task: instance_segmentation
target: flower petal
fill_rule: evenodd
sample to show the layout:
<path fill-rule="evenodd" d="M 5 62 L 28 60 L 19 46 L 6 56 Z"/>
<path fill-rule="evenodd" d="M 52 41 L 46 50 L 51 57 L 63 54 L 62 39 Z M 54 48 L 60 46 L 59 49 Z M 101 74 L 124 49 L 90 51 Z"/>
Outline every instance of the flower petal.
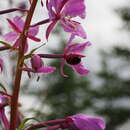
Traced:
<path fill-rule="evenodd" d="M 29 37 L 32 41 L 33 40 L 37 42 L 39 42 L 42 41 L 38 38 L 32 35 L 28 34 L 28 39 Z"/>
<path fill-rule="evenodd" d="M 46 38 L 48 41 L 48 38 L 50 34 L 57 22 L 57 20 L 56 20 L 52 22 L 48 27 L 46 31 Z"/>
<path fill-rule="evenodd" d="M 14 32 L 10 32 L 8 33 L 3 36 L 4 40 L 8 42 L 12 42 L 16 40 L 18 36 L 18 33 Z"/>
<path fill-rule="evenodd" d="M 36 70 L 39 68 L 41 68 L 43 64 L 42 60 L 39 55 L 35 54 L 33 54 L 31 58 L 31 64 L 33 69 Z"/>
<path fill-rule="evenodd" d="M 84 67 L 82 63 L 75 65 L 71 65 L 71 66 L 77 73 L 81 75 L 85 75 L 85 74 L 89 73 L 89 70 Z"/>
<path fill-rule="evenodd" d="M 39 69 L 35 72 L 40 73 L 42 73 L 47 74 L 52 72 L 56 70 L 56 68 L 55 67 L 47 66 L 48 67 L 44 66 L 40 68 L 37 68 Z"/>
<path fill-rule="evenodd" d="M 21 33 L 21 29 L 12 21 L 9 19 L 7 19 L 8 22 L 13 30 L 18 33 Z"/>
<path fill-rule="evenodd" d="M 76 114 L 78 115 L 70 116 L 70 117 L 73 121 L 73 123 L 78 129 L 83 130 L 104 130 L 105 126 L 105 123 L 101 118 L 95 117 L 90 116 L 82 114 Z"/>
<path fill-rule="evenodd" d="M 18 16 L 15 16 L 13 19 L 14 24 L 21 30 L 19 31 L 22 31 L 24 27 L 24 23 L 25 24 L 23 20 Z"/>
<path fill-rule="evenodd" d="M 28 34 L 33 36 L 37 35 L 39 30 L 39 26 L 34 26 L 36 27 L 31 27 L 29 30 Z"/>
<path fill-rule="evenodd" d="M 4 108 L 1 108 L 0 111 L 0 119 L 3 124 L 5 129 L 8 130 L 9 130 L 9 125 L 10 127 L 9 122 L 5 114 L 5 112 Z"/>
<path fill-rule="evenodd" d="M 57 14 L 60 13 L 61 10 L 64 5 L 68 0 L 51 0 L 49 2 L 47 2 L 47 6 L 49 11 L 51 11 L 53 9 L 54 9 L 53 12 L 57 13 Z M 50 9 L 51 9 L 51 10 Z"/>
<path fill-rule="evenodd" d="M 82 18 L 85 18 L 85 13 L 86 15 L 85 11 L 85 7 L 84 0 L 76 0 L 76 3 L 75 0 L 69 0 L 66 4 L 64 8 L 62 13 L 66 15 L 67 16 L 74 17 L 78 16 Z"/>
<path fill-rule="evenodd" d="M 68 53 L 79 53 L 83 52 L 86 47 L 86 46 L 90 46 L 92 44 L 90 42 L 86 42 L 81 44 L 80 43 L 72 44 L 68 44 L 68 45 L 65 49 L 67 54 Z"/>
<path fill-rule="evenodd" d="M 81 37 L 85 39 L 87 38 L 86 33 L 83 28 L 80 24 L 81 23 L 79 23 L 75 21 L 62 19 L 61 22 L 62 27 L 63 25 L 64 31 L 69 32 L 73 35 L 71 36 L 76 36 L 74 35 Z"/>

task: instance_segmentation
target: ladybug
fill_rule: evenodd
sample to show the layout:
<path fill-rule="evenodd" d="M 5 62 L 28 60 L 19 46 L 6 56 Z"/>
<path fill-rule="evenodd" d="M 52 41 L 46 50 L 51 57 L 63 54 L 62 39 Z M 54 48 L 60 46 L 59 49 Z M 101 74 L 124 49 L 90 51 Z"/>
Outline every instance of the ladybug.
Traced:
<path fill-rule="evenodd" d="M 66 62 L 71 65 L 76 65 L 80 63 L 81 61 L 81 57 L 79 55 L 75 54 L 69 54 L 65 56 Z"/>

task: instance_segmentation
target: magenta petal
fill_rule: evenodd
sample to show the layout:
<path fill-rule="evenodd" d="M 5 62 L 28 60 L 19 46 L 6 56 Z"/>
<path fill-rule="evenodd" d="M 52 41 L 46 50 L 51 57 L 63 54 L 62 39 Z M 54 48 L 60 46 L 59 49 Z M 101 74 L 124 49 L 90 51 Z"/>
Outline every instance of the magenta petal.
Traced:
<path fill-rule="evenodd" d="M 85 13 L 86 15 L 85 11 L 85 7 L 84 0 L 76 0 L 76 3 L 75 0 L 69 0 L 65 6 L 63 12 L 61 12 L 67 16 L 74 17 L 78 16 L 82 18 L 85 18 Z"/>
<path fill-rule="evenodd" d="M 68 20 L 62 19 L 61 22 L 62 27 L 63 25 L 64 31 L 69 32 L 74 36 L 77 35 L 75 36 L 79 36 L 85 39 L 87 38 L 86 33 L 83 28 L 80 24 L 80 23 L 70 20 Z"/>
<path fill-rule="evenodd" d="M 28 34 L 33 36 L 37 35 L 39 30 L 39 26 L 35 26 L 37 27 L 31 27 L 29 30 Z"/>
<path fill-rule="evenodd" d="M 0 111 L 0 119 L 3 125 L 6 130 L 9 130 L 9 125 L 10 127 L 9 122 L 5 114 L 5 112 L 4 108 L 1 108 Z"/>
<path fill-rule="evenodd" d="M 63 4 L 63 5 L 65 0 L 51 0 L 48 2 L 47 6 L 50 13 L 50 11 L 52 12 L 51 10 L 53 9 L 53 12 L 57 13 L 57 14 L 60 13 L 60 11 Z M 50 9 L 51 9 L 51 10 Z"/>
<path fill-rule="evenodd" d="M 48 1 L 49 0 L 46 1 L 47 5 L 48 12 L 49 16 L 49 19 L 52 20 L 56 18 L 56 12 L 57 8 L 56 10 L 57 7 L 55 6 L 59 5 L 55 3 L 57 3 L 57 0 L 52 0 Z"/>
<path fill-rule="evenodd" d="M 13 19 L 14 24 L 21 30 L 19 31 L 22 31 L 24 27 L 24 22 L 19 16 L 15 16 Z"/>
<path fill-rule="evenodd" d="M 43 63 L 42 62 L 42 61 L 39 55 L 33 54 L 31 58 L 31 64 L 33 69 L 36 70 L 39 68 L 41 68 Z"/>
<path fill-rule="evenodd" d="M 8 33 L 3 36 L 5 41 L 9 42 L 13 42 L 18 36 L 18 33 L 14 32 L 10 32 Z"/>
<path fill-rule="evenodd" d="M 83 114 L 76 114 L 78 115 L 71 116 L 68 118 L 72 119 L 74 125 L 80 130 L 104 130 L 105 126 L 105 123 L 101 118 L 88 116 Z"/>
<path fill-rule="evenodd" d="M 80 43 L 74 44 L 69 44 L 66 49 L 67 51 L 67 53 L 78 53 L 83 52 L 86 47 L 86 46 L 90 46 L 92 44 L 90 42 L 86 42 L 81 44 Z"/>
<path fill-rule="evenodd" d="M 48 38 L 50 34 L 57 22 L 58 21 L 53 21 L 48 27 L 46 31 L 46 38 L 48 41 Z"/>
<path fill-rule="evenodd" d="M 89 71 L 88 69 L 84 68 L 84 65 L 83 67 L 82 63 L 75 65 L 71 65 L 72 67 L 78 74 L 83 75 L 87 74 Z"/>
<path fill-rule="evenodd" d="M 40 73 L 42 73 L 47 74 L 52 72 L 56 70 L 56 68 L 55 67 L 47 66 L 48 67 L 44 66 L 40 68 L 37 68 L 39 69 L 35 72 Z"/>
<path fill-rule="evenodd" d="M 100 118 L 97 117 L 92 120 L 96 123 L 96 124 L 100 126 L 101 129 L 105 129 L 105 121 Z"/>
<path fill-rule="evenodd" d="M 8 22 L 12 28 L 12 29 L 18 33 L 21 33 L 21 29 L 12 21 L 9 19 L 7 19 Z"/>
<path fill-rule="evenodd" d="M 32 41 L 33 40 L 37 42 L 39 42 L 42 41 L 38 38 L 32 35 L 29 35 L 28 33 L 28 39 L 29 37 Z"/>

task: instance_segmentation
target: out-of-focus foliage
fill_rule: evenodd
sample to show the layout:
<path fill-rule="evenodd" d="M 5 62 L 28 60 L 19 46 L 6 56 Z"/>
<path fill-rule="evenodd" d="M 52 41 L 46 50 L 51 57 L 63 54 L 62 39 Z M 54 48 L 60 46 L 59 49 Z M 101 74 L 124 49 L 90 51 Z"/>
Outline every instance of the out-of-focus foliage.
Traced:
<path fill-rule="evenodd" d="M 130 88 L 129 90 L 130 84 L 130 65 L 129 67 L 130 61 L 127 60 L 130 58 L 129 52 L 130 54 L 130 49 L 126 48 L 115 47 L 108 55 L 106 52 L 103 52 L 102 67 L 101 71 L 97 74 L 98 80 L 99 78 L 102 82 L 102 84 L 96 88 L 93 92 L 97 101 L 97 102 L 95 105 L 95 111 L 96 113 L 106 117 L 107 121 L 107 126 L 106 130 L 116 130 L 116 127 L 126 122 L 130 117 L 130 100 L 129 102 L 130 96 Z"/>
<path fill-rule="evenodd" d="M 129 31 L 130 27 L 130 7 L 128 6 L 123 8 L 117 9 L 117 11 L 124 23 L 124 27 L 128 29 Z"/>

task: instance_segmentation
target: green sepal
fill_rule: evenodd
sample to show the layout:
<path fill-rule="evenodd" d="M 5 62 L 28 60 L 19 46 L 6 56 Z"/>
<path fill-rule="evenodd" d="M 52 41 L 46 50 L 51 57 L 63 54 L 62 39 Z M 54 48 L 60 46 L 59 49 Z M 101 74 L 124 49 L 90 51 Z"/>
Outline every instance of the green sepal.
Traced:
<path fill-rule="evenodd" d="M 32 118 L 27 118 L 23 120 L 18 128 L 18 130 L 23 130 L 25 127 L 26 123 L 30 120 L 34 120 L 38 122 L 40 122 L 34 117 L 30 117 Z"/>
<path fill-rule="evenodd" d="M 44 44 L 40 46 L 31 50 L 29 54 L 25 55 L 22 60 L 30 58 L 35 51 L 40 48 L 44 45 L 46 44 Z"/>
<path fill-rule="evenodd" d="M 3 84 L 1 82 L 0 85 L 0 89 L 1 87 L 4 91 L 5 92 L 7 93 L 7 91 Z"/>
<path fill-rule="evenodd" d="M 10 48 L 12 48 L 12 46 L 10 45 L 11 44 L 3 41 L 0 41 L 0 43 Z"/>

